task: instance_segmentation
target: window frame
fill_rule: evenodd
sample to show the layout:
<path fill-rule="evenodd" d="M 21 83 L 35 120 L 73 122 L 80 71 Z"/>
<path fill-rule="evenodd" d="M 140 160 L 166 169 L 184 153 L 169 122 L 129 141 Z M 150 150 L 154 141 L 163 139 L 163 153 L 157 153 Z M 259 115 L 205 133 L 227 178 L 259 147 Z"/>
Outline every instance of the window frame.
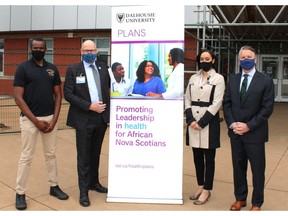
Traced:
<path fill-rule="evenodd" d="M 89 37 L 85 37 L 81 39 L 82 44 L 84 41 L 89 40 L 94 41 L 98 50 L 98 54 L 99 56 L 97 57 L 101 56 L 101 53 L 103 56 L 107 56 L 107 62 L 104 60 L 100 60 L 105 62 L 108 64 L 106 65 L 111 65 L 111 41 L 110 37 L 97 37 L 93 38 Z M 108 47 L 98 47 L 98 42 L 101 40 L 108 40 Z"/>
<path fill-rule="evenodd" d="M 54 55 L 53 49 L 54 51 L 54 38 L 43 38 L 46 42 L 46 47 L 47 49 L 45 53 L 45 60 L 51 63 L 55 62 L 54 61 L 54 57 L 53 53 Z M 28 59 L 32 58 L 31 57 L 31 53 L 29 53 L 30 49 L 30 44 L 33 38 L 30 38 L 28 41 L 28 54 L 29 52 Z"/>

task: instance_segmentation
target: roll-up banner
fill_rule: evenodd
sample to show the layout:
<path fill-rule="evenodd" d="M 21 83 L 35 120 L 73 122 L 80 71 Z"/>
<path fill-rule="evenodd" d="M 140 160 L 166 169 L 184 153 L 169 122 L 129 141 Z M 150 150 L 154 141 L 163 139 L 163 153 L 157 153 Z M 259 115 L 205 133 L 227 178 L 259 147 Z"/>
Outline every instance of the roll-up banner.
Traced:
<path fill-rule="evenodd" d="M 124 68 L 124 83 L 131 83 L 132 92 L 125 94 L 120 92 L 111 85 L 111 108 L 109 138 L 109 158 L 107 202 L 157 203 L 170 204 L 183 204 L 182 188 L 183 166 L 183 110 L 184 80 L 175 79 L 175 82 L 180 82 L 180 94 L 163 95 L 176 84 L 168 80 L 176 71 L 168 60 L 170 50 L 176 48 L 184 49 L 184 5 L 159 6 L 112 6 L 112 32 L 111 63 L 120 62 Z M 141 63 L 153 61 L 156 65 L 152 65 L 153 69 L 159 68 L 159 75 L 145 75 L 141 77 Z M 155 96 L 147 96 L 145 91 L 157 91 L 162 88 L 162 92 Z M 148 86 L 146 77 L 158 79 L 157 82 L 152 82 Z M 182 77 L 184 77 L 184 65 L 181 69 Z M 153 85 L 161 85 L 154 89 Z M 145 68 L 149 67 L 148 62 Z M 113 72 L 111 76 L 113 81 Z"/>

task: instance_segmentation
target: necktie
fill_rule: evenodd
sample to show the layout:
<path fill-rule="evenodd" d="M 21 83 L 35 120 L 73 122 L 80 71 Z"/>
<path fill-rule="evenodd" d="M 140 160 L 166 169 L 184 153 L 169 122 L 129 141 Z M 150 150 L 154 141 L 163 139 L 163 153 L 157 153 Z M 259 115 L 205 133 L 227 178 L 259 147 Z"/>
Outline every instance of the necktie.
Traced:
<path fill-rule="evenodd" d="M 243 79 L 241 88 L 240 93 L 240 98 L 242 102 L 244 98 L 246 93 L 248 80 L 248 74 L 244 74 L 243 77 L 244 75 L 244 79 Z"/>
<path fill-rule="evenodd" d="M 101 89 L 100 76 L 98 71 L 92 63 L 90 66 L 92 69 L 94 78 L 96 85 L 98 91 L 99 101 L 102 101 L 102 94 Z"/>

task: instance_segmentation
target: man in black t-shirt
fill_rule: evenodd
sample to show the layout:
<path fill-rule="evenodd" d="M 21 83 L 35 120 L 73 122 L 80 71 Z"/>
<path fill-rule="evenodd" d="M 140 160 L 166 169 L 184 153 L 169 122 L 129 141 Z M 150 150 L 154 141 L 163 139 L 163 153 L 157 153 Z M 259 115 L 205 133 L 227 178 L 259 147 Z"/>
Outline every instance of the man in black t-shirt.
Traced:
<path fill-rule="evenodd" d="M 40 132 L 42 140 L 43 148 L 48 174 L 48 183 L 50 187 L 50 195 L 54 196 L 61 200 L 65 200 L 68 199 L 68 195 L 61 190 L 58 185 L 57 167 L 55 151 L 56 150 L 57 122 L 61 106 L 61 102 L 62 98 L 61 93 L 61 82 L 58 70 L 55 65 L 48 62 L 44 59 L 46 48 L 46 41 L 42 39 L 33 39 L 30 45 L 30 49 L 32 57 L 31 59 L 19 65 L 15 72 L 14 85 L 14 93 L 15 101 L 21 111 L 20 118 L 20 122 L 22 142 L 22 146 L 17 175 L 16 184 L 16 203 L 15 205 L 18 210 L 23 210 L 27 208 L 25 197 L 25 194 L 27 190 L 30 168 L 36 144 L 37 136 Z"/>

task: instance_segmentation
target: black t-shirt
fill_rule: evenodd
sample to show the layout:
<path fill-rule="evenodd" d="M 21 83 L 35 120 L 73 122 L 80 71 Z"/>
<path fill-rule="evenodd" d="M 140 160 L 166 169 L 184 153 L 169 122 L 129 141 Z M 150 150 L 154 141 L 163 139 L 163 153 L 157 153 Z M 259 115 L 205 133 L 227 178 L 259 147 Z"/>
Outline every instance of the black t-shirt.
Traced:
<path fill-rule="evenodd" d="M 18 86 L 24 88 L 24 93 L 23 97 L 31 111 L 35 116 L 45 116 L 50 115 L 54 113 L 54 86 L 61 85 L 61 82 L 58 70 L 56 66 L 44 60 L 43 66 L 42 67 L 36 64 L 36 63 L 31 57 L 31 59 L 19 65 L 16 70 L 14 80 L 13 86 Z"/>

